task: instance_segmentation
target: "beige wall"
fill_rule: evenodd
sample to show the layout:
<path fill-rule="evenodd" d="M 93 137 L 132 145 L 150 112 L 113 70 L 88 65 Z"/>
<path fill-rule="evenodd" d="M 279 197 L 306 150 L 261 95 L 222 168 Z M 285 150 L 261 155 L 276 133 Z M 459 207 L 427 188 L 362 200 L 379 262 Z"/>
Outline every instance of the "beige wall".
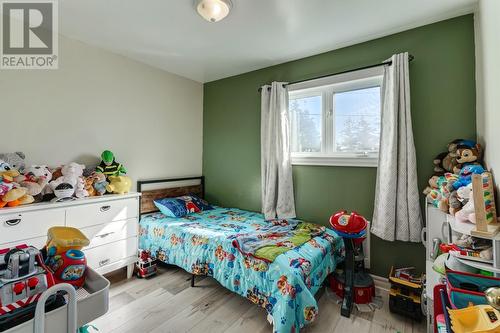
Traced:
<path fill-rule="evenodd" d="M 0 121 L 1 129 L 0 152 L 21 151 L 26 152 L 28 164 L 58 165 L 75 160 L 86 164 L 97 163 L 101 150 L 110 149 L 114 151 L 118 161 L 126 165 L 133 180 L 158 177 L 201 174 L 202 162 L 202 111 L 203 89 L 202 84 L 160 70 L 115 54 L 60 36 L 59 70 L 0 71 Z"/>
<path fill-rule="evenodd" d="M 478 10 L 475 17 L 476 21 L 476 51 L 477 73 L 477 120 L 479 141 L 485 144 L 485 157 L 488 168 L 491 168 L 496 179 L 497 187 L 500 182 L 500 66 L 500 0 L 480 0 Z"/>

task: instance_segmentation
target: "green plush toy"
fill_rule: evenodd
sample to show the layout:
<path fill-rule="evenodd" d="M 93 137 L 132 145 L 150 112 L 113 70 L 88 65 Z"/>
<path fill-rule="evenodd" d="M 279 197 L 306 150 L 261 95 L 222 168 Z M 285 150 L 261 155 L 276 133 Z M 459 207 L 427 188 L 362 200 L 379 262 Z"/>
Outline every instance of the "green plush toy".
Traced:
<path fill-rule="evenodd" d="M 117 176 L 128 173 L 127 172 L 124 166 L 116 161 L 114 155 L 110 150 L 105 150 L 101 155 L 102 162 L 96 167 L 96 172 L 103 173 L 107 178 L 110 176 Z"/>

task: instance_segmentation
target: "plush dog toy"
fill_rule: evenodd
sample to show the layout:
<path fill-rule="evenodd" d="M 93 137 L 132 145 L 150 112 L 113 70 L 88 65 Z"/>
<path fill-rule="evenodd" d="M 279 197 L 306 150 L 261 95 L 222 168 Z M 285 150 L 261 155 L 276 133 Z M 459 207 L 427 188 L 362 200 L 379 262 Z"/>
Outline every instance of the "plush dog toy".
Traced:
<path fill-rule="evenodd" d="M 482 150 L 480 144 L 468 145 L 462 144 L 457 147 L 456 155 L 457 155 L 456 159 L 458 163 L 455 167 L 455 171 L 460 170 L 464 166 L 472 164 L 477 165 L 481 165 L 482 154 Z"/>

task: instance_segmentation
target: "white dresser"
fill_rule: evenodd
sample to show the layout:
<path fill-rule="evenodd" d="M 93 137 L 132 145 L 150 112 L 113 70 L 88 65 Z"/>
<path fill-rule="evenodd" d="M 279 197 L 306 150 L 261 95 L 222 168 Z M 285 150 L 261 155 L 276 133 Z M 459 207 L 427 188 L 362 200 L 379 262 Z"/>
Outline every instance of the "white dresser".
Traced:
<path fill-rule="evenodd" d="M 17 207 L 0 209 L 0 249 L 14 246 L 25 243 L 40 248 L 45 245 L 47 238 L 47 230 L 53 226 L 68 226 L 80 229 L 91 241 L 88 247 L 84 248 L 89 266 L 102 274 L 127 266 L 127 274 L 129 278 L 132 276 L 138 248 L 139 192 L 122 195 L 107 195 L 99 197 L 90 197 L 62 203 L 40 203 Z"/>

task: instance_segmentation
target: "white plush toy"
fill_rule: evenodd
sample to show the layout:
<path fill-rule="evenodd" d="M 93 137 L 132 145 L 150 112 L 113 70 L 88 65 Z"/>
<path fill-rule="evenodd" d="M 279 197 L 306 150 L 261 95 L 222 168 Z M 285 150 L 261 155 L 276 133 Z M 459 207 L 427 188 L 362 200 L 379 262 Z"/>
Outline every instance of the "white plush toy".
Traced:
<path fill-rule="evenodd" d="M 83 178 L 84 177 L 78 177 L 78 178 L 75 191 L 75 195 L 77 198 L 81 198 L 89 196 L 89 194 L 87 190 L 85 188 L 85 182 Z"/>
<path fill-rule="evenodd" d="M 85 165 L 80 164 L 72 162 L 63 166 L 61 170 L 62 176 L 50 182 L 49 184 L 53 191 L 58 185 L 64 183 L 70 184 L 76 190 L 80 177 L 82 177 Z"/>
<path fill-rule="evenodd" d="M 52 178 L 52 174 L 48 168 L 44 165 L 32 165 L 24 170 L 24 173 L 15 178 L 15 182 L 19 183 L 23 187 L 28 188 L 28 194 L 35 196 L 43 192 L 44 188 L 47 187 L 49 182 Z"/>
<path fill-rule="evenodd" d="M 457 192 L 459 198 L 462 202 L 466 202 L 460 211 L 455 214 L 456 219 L 461 222 L 469 222 L 476 223 L 474 204 L 472 196 L 472 182 L 469 185 L 459 188 Z"/>

